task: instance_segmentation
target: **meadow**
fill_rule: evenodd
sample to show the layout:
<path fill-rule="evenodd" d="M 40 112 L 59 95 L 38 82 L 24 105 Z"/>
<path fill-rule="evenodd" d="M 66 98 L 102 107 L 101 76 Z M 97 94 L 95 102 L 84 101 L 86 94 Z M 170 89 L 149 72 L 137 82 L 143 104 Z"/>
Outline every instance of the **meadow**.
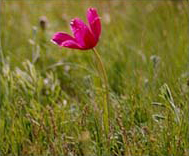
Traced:
<path fill-rule="evenodd" d="M 189 56 L 188 51 L 189 47 L 188 26 L 189 11 L 187 1 L 154 0 L 150 1 L 126 0 L 106 0 L 100 1 L 90 0 L 64 0 L 0 0 L 0 7 L 0 155 L 59 155 L 72 156 L 76 155 L 95 156 L 118 156 L 122 155 L 131 156 L 189 156 Z M 89 50 L 84 51 L 58 47 L 50 41 L 54 33 L 60 31 L 71 33 L 69 25 L 72 18 L 78 17 L 86 22 L 86 10 L 90 7 L 96 7 L 101 18 L 102 33 L 96 48 L 101 56 L 107 73 L 109 90 L 108 114 L 108 135 L 106 130 L 103 118 L 104 110 L 103 104 L 104 92 L 93 51 Z"/>

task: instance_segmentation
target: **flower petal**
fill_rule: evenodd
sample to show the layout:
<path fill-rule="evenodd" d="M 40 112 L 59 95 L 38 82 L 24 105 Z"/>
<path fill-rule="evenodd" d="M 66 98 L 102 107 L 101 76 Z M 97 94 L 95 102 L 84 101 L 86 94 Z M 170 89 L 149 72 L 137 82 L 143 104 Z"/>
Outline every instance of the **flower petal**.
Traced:
<path fill-rule="evenodd" d="M 72 41 L 76 40 L 68 34 L 63 32 L 56 32 L 58 33 L 54 34 L 51 41 L 56 44 L 60 46 L 63 45 L 61 44 L 67 40 L 74 40 Z"/>
<path fill-rule="evenodd" d="M 80 50 L 84 49 L 80 46 L 79 45 L 76 41 L 71 40 L 67 40 L 61 44 L 61 46 L 74 49 L 82 49 Z"/>
<path fill-rule="evenodd" d="M 96 44 L 96 42 L 94 36 L 91 32 L 86 24 L 81 20 L 77 18 L 76 18 L 72 20 L 70 24 L 71 25 L 71 29 L 74 35 L 76 40 L 77 40 L 78 44 L 85 49 L 93 48 Z"/>
<path fill-rule="evenodd" d="M 97 14 L 97 10 L 94 8 L 89 8 L 87 12 L 87 17 L 91 30 L 93 33 L 97 41 L 98 41 L 99 37 L 101 33 L 101 24 L 99 15 Z"/>

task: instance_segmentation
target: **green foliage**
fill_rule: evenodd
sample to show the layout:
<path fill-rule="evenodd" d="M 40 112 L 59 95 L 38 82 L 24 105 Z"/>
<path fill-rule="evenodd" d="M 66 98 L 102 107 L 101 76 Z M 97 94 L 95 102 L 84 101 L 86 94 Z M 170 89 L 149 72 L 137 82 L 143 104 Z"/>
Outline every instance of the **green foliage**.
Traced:
<path fill-rule="evenodd" d="M 21 0 L 17 1 L 1 1 L 1 29 L 0 36 L 1 40 L 0 53 L 0 155 L 135 155 L 189 155 L 188 112 L 189 91 L 188 80 L 188 37 L 188 6 L 187 1 L 178 2 L 168 1 L 132 1 L 104 1 L 100 2 L 92 1 L 32 1 Z M 94 57 L 92 51 L 80 51 L 57 47 L 50 42 L 51 37 L 54 32 L 61 31 L 69 32 L 68 22 L 76 16 L 85 19 L 86 9 L 92 6 L 97 7 L 102 21 L 102 35 L 97 47 L 106 68 L 110 87 L 110 110 L 109 115 L 110 127 L 108 140 L 105 135 L 105 128 L 103 122 L 103 109 L 102 105 L 103 95 Z M 48 18 L 45 28 L 40 27 L 39 19 L 42 15 Z"/>

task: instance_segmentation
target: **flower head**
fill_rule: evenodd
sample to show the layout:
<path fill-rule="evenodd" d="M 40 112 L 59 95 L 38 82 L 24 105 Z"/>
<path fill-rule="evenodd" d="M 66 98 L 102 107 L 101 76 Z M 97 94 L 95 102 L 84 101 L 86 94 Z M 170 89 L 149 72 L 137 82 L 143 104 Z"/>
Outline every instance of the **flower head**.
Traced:
<path fill-rule="evenodd" d="M 70 23 L 72 34 L 73 32 L 73 37 L 68 34 L 64 32 L 58 32 L 54 34 L 51 41 L 56 44 L 62 47 L 66 47 L 68 48 L 84 50 L 91 49 L 96 46 L 100 36 L 101 32 L 101 24 L 100 19 L 97 13 L 97 10 L 93 8 L 89 8 L 87 11 L 87 17 L 89 25 L 86 25 L 82 20 L 78 18 L 74 18 Z"/>

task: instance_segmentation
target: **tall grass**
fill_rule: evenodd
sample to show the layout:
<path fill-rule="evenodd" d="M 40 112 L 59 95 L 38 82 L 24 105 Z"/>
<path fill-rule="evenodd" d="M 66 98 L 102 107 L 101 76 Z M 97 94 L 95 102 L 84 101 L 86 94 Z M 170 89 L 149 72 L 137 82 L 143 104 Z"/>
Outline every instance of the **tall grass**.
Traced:
<path fill-rule="evenodd" d="M 1 46 L 0 87 L 0 155 L 189 155 L 188 114 L 189 87 L 187 83 L 188 79 L 188 24 L 188 5 L 186 1 L 179 2 L 167 1 L 103 1 L 99 2 L 93 1 L 29 1 L 20 0 L 18 1 L 1 1 Z M 101 104 L 103 97 L 103 91 L 98 87 L 100 83 L 96 68 L 95 59 L 91 51 L 82 52 L 75 50 L 57 48 L 49 41 L 54 32 L 63 30 L 69 32 L 69 21 L 76 16 L 85 19 L 86 9 L 91 6 L 96 7 L 102 18 L 102 35 L 97 48 L 101 55 L 106 68 L 110 89 L 110 110 L 109 114 L 110 128 L 107 140 L 103 123 L 103 109 Z M 43 15 L 47 17 L 48 23 L 46 30 L 40 29 L 39 18 Z"/>

